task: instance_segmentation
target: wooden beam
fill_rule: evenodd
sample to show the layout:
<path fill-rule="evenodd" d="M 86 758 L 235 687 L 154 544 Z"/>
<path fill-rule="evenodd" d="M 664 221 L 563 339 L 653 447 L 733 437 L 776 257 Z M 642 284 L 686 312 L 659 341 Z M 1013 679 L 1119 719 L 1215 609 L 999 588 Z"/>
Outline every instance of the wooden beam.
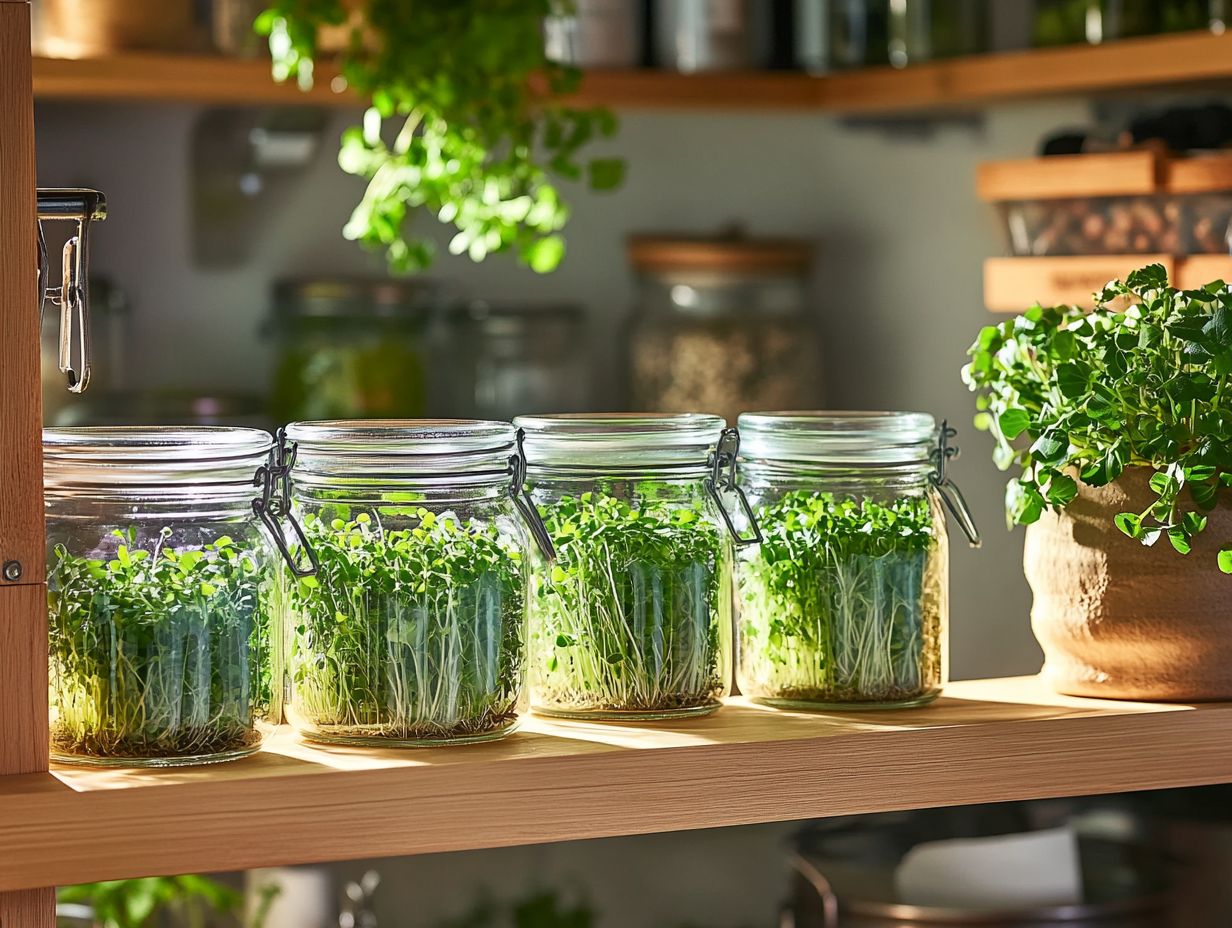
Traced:
<path fill-rule="evenodd" d="M 47 770 L 47 647 L 41 433 L 40 322 L 37 301 L 37 234 L 30 7 L 24 0 L 0 0 L 0 774 L 29 774 Z M 55 928 L 55 891 L 45 886 L 0 895 L 0 928 Z"/>

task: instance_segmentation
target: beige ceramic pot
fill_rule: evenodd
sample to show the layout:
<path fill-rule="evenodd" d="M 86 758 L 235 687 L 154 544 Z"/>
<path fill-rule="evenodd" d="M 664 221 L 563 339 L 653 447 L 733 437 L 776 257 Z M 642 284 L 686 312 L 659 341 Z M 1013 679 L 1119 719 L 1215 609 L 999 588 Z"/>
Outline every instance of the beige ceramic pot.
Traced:
<path fill-rule="evenodd" d="M 1151 472 L 1134 468 L 1113 484 L 1099 489 L 1081 485 L 1078 497 L 1060 514 L 1049 512 L 1028 528 L 1024 558 L 1025 574 L 1034 594 L 1031 625 L 1045 653 L 1044 677 L 1059 692 L 1074 695 L 1129 699 L 1181 701 L 1232 699 L 1232 576 L 1220 572 L 1215 558 L 1219 547 L 1232 539 L 1232 507 L 1224 503 L 1212 513 L 1205 533 L 1197 539 L 1189 556 L 1176 553 L 1165 538 L 1148 548 L 1120 533 L 1113 521 L 1118 512 L 1142 512 L 1154 497 L 1147 483 Z"/>

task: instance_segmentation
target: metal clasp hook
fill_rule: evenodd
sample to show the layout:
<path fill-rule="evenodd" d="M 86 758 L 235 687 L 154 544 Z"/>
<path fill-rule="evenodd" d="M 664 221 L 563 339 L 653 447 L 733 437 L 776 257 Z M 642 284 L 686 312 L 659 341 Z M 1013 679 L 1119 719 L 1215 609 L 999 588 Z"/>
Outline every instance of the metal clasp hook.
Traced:
<path fill-rule="evenodd" d="M 39 305 L 40 319 L 47 300 L 51 300 L 60 310 L 58 368 L 65 374 L 70 392 L 81 394 L 88 386 L 91 374 L 91 352 L 88 295 L 89 254 L 88 235 L 91 222 L 106 219 L 106 202 L 102 192 L 84 188 L 38 189 L 37 194 L 37 214 Z M 59 288 L 49 286 L 50 267 L 43 225 L 44 221 L 71 221 L 77 226 L 64 244 L 61 259 L 62 276 Z"/>
<path fill-rule="evenodd" d="M 948 425 L 948 420 L 943 420 L 939 433 L 937 446 L 930 454 L 935 469 L 930 476 L 930 481 L 937 491 L 944 506 L 962 529 L 972 547 L 977 548 L 981 547 L 981 537 L 969 507 L 960 489 L 947 474 L 947 462 L 958 457 L 961 451 L 958 447 L 950 445 L 950 439 L 956 437 L 958 431 Z"/>
<path fill-rule="evenodd" d="M 509 494 L 519 512 L 526 523 L 536 544 L 544 558 L 550 563 L 555 561 L 557 556 L 551 537 L 525 487 L 527 464 L 524 449 L 525 429 L 518 428 L 516 435 L 517 448 L 515 454 L 509 457 L 512 476 L 509 489 Z"/>
<path fill-rule="evenodd" d="M 736 468 L 740 444 L 738 428 L 729 427 L 723 430 L 709 461 L 711 472 L 706 479 L 706 489 L 715 502 L 727 528 L 736 544 L 741 546 L 762 543 L 763 537 L 754 512 L 744 492 L 736 483 Z M 752 534 L 742 535 L 736 526 L 721 496 L 726 490 L 734 493 L 738 499 L 743 516 L 747 521 Z"/>
<path fill-rule="evenodd" d="M 252 502 L 253 511 L 268 529 L 285 561 L 296 577 L 314 576 L 319 571 L 319 560 L 303 529 L 291 510 L 289 475 L 297 454 L 298 446 L 287 441 L 285 429 L 280 428 L 276 434 L 276 445 L 270 452 L 268 463 L 257 469 L 253 484 L 262 488 L 261 496 Z M 306 567 L 299 565 L 289 546 L 281 524 L 284 520 L 290 524 L 309 563 Z"/>

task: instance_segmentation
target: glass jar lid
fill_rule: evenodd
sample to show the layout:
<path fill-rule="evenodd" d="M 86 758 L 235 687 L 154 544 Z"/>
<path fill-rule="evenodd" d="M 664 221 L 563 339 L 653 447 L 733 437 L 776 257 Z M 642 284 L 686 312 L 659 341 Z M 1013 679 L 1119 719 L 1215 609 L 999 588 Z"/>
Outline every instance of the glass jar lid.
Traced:
<path fill-rule="evenodd" d="M 270 434 L 259 429 L 194 426 L 167 427 L 105 427 L 49 428 L 43 430 L 44 484 L 48 491 L 81 489 L 142 488 L 154 491 L 182 492 L 185 487 L 241 488 L 250 496 L 256 470 L 266 463 L 274 441 Z"/>
<path fill-rule="evenodd" d="M 291 475 L 296 482 L 331 482 L 341 478 L 354 478 L 383 483 L 445 477 L 509 479 L 516 442 L 515 428 L 507 422 L 439 419 L 435 420 L 333 420 L 293 423 L 286 428 L 287 438 L 298 447 Z"/>
<path fill-rule="evenodd" d="M 739 417 L 743 459 L 747 461 L 841 468 L 909 466 L 932 466 L 939 434 L 935 419 L 929 414 L 913 412 L 847 411 L 748 412 Z"/>
<path fill-rule="evenodd" d="M 705 467 L 710 455 L 723 432 L 725 421 L 718 416 L 692 413 L 676 414 L 610 413 L 577 415 L 563 414 L 517 417 L 513 424 L 524 431 L 524 448 L 528 468 L 562 468 L 615 469 L 639 467 Z"/>

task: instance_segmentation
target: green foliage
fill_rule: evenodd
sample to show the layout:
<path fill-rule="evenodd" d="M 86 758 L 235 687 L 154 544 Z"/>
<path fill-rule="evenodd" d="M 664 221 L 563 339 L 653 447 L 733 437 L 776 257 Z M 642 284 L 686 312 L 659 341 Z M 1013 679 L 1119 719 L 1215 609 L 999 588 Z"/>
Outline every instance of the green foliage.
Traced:
<path fill-rule="evenodd" d="M 318 576 L 289 581 L 287 619 L 290 624 L 292 711 L 303 719 L 309 733 L 336 739 L 431 741 L 489 737 L 507 730 L 515 722 L 522 692 L 526 585 L 521 555 L 507 543 L 495 522 L 474 520 L 465 523 L 452 513 L 437 514 L 421 507 L 397 507 L 414 527 L 389 530 L 365 511 L 346 519 L 308 512 L 302 522 L 320 563 Z"/>
<path fill-rule="evenodd" d="M 155 923 L 155 917 L 164 912 L 177 914 L 189 924 L 201 924 L 206 913 L 211 911 L 223 915 L 237 914 L 242 902 L 242 895 L 230 887 L 204 876 L 184 875 L 101 882 L 63 887 L 58 890 L 57 897 L 60 902 L 88 905 L 93 911 L 96 923 L 102 928 L 147 928 Z"/>
<path fill-rule="evenodd" d="M 1090 486 L 1103 486 L 1117 479 L 1129 467 L 1150 468 L 1154 501 L 1141 513 L 1122 513 L 1115 521 L 1122 532 L 1150 546 L 1165 536 L 1176 551 L 1187 554 L 1232 481 L 1232 295 L 1221 280 L 1196 291 L 1169 288 L 1164 267 L 1152 264 L 1109 286 L 1099 295 L 1097 308 L 1088 316 L 1076 307 L 1034 307 L 1021 316 L 982 330 L 963 370 L 964 381 L 978 394 L 976 426 L 991 432 L 996 440 L 994 459 L 1001 468 L 1020 471 L 1007 487 L 1007 516 L 1010 524 L 1036 522 L 1046 507 L 1062 509 L 1077 495 L 1076 476 Z M 1232 538 L 1219 556 L 1220 568 L 1232 573 Z"/>
<path fill-rule="evenodd" d="M 172 530 L 164 528 L 149 548 L 138 547 L 136 528 L 112 532 L 119 541 L 110 560 L 75 556 L 62 543 L 54 547 L 49 574 L 49 611 L 52 678 L 52 750 L 58 754 L 110 758 L 169 758 L 214 755 L 255 747 L 261 740 L 256 724 L 268 714 L 272 697 L 267 615 L 260 595 L 269 573 L 258 554 L 241 550 L 229 536 L 200 547 L 174 547 L 167 544 Z"/>
<path fill-rule="evenodd" d="M 561 7 L 559 0 L 455 0 L 445 3 L 416 0 L 276 0 L 257 20 L 257 30 L 269 35 L 275 79 L 312 83 L 319 27 L 345 23 L 349 7 L 360 11 L 340 67 L 350 87 L 372 102 L 361 126 L 345 131 L 338 162 L 345 172 L 367 179 L 367 190 L 343 234 L 371 248 L 385 250 L 391 268 L 402 272 L 423 269 L 433 258 L 430 242 L 409 235 L 408 225 L 416 208 L 423 208 L 457 229 L 448 249 L 478 261 L 493 253 L 512 249 L 530 268 L 542 273 L 554 270 L 564 256 L 564 242 L 559 233 L 570 215 L 552 179 L 586 180 L 595 191 L 616 188 L 623 180 L 623 162 L 615 159 L 579 160 L 579 153 L 593 138 L 614 136 L 618 124 L 610 111 L 566 106 L 560 100 L 577 89 L 581 73 L 546 60 L 542 32 L 543 18 Z M 396 125 L 396 138 L 387 143 L 386 124 Z"/>
<path fill-rule="evenodd" d="M 934 513 L 926 496 L 901 497 L 884 504 L 871 499 L 839 498 L 829 493 L 792 491 L 757 510 L 764 542 L 740 554 L 736 569 L 739 609 L 742 688 L 760 698 L 808 703 L 896 702 L 929 697 L 941 686 L 941 620 L 944 584 Z"/>
<path fill-rule="evenodd" d="M 725 581 L 729 547 L 718 526 L 705 516 L 705 496 L 687 500 L 669 499 L 663 485 L 647 481 L 638 487 L 634 504 L 603 492 L 561 497 L 539 508 L 557 551 L 556 564 L 536 566 L 532 579 L 532 668 L 536 706 L 559 711 L 673 711 L 711 707 L 723 692 L 730 603 Z"/>

